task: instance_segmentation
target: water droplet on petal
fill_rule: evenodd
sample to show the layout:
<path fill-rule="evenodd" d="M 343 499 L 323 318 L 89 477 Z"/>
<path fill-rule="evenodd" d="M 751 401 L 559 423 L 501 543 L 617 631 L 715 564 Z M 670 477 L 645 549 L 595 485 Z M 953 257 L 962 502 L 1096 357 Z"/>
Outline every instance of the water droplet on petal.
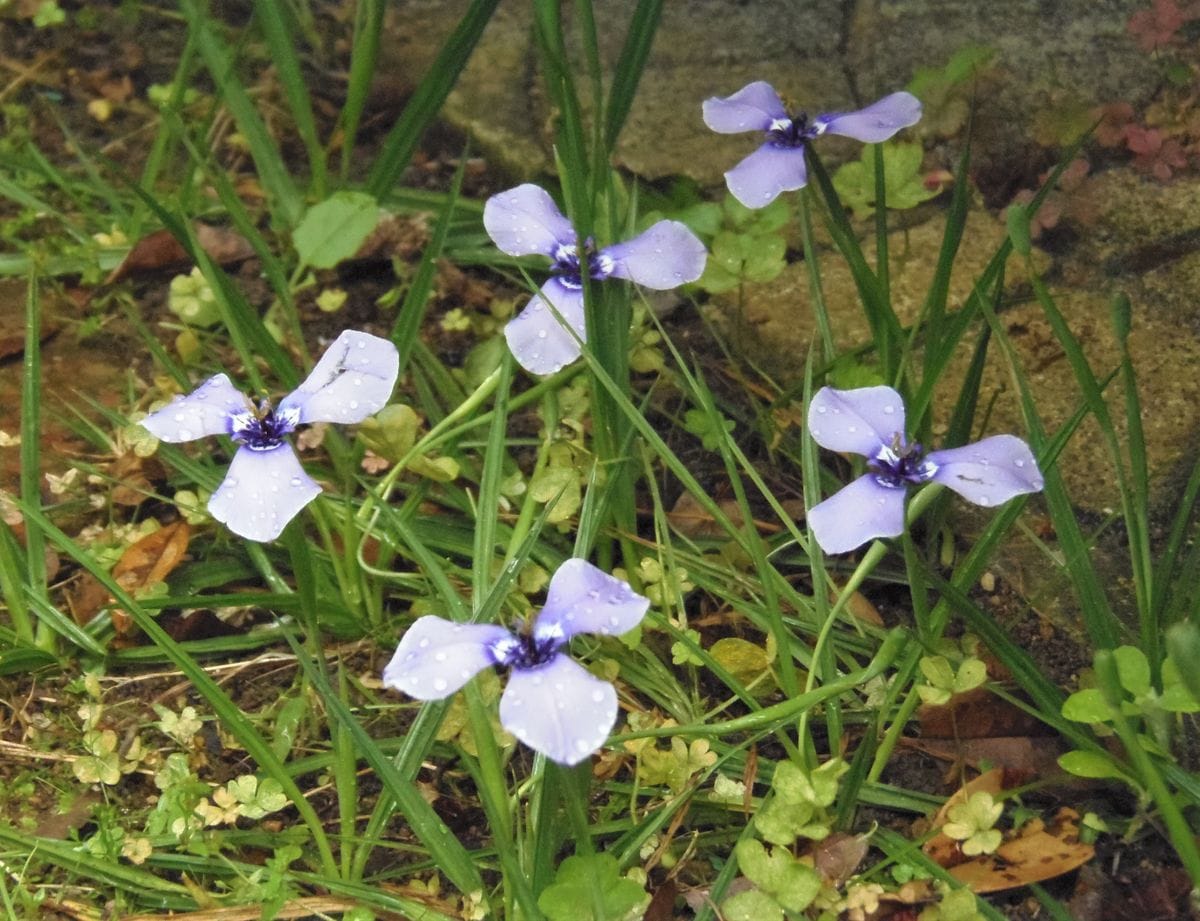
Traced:
<path fill-rule="evenodd" d="M 439 678 L 434 681 L 434 686 L 435 690 L 440 692 L 445 690 L 447 687 L 447 682 L 444 678 Z"/>
<path fill-rule="evenodd" d="M 828 410 L 826 406 L 821 405 L 817 407 L 818 414 L 826 414 Z"/>
<path fill-rule="evenodd" d="M 428 638 L 422 638 L 418 644 L 419 648 L 427 648 L 430 642 Z"/>
<path fill-rule="evenodd" d="M 593 691 L 591 696 L 594 703 L 600 703 L 604 701 L 605 697 L 604 693 L 601 689 L 597 689 Z"/>
<path fill-rule="evenodd" d="M 438 651 L 435 655 L 435 660 L 439 662 L 444 662 L 446 659 L 446 653 L 443 651 Z"/>
<path fill-rule="evenodd" d="M 1016 467 L 1021 468 L 1024 466 L 1024 461 L 1020 459 L 1016 459 L 1014 463 Z"/>
<path fill-rule="evenodd" d="M 290 485 L 294 487 L 301 487 L 303 480 L 298 476 L 293 476 L 290 480 Z"/>
<path fill-rule="evenodd" d="M 895 407 L 890 404 L 883 407 L 883 413 L 890 415 L 895 412 Z"/>

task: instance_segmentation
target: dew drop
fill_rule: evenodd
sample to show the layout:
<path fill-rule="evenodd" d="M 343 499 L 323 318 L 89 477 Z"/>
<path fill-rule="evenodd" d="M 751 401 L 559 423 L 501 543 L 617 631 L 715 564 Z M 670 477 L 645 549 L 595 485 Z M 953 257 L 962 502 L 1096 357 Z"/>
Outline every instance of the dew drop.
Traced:
<path fill-rule="evenodd" d="M 597 689 L 592 692 L 591 698 L 593 702 L 598 704 L 603 702 L 605 698 L 603 691 L 599 689 Z"/>
<path fill-rule="evenodd" d="M 1020 459 L 1016 459 L 1014 463 L 1016 467 L 1021 468 L 1024 466 L 1024 461 Z"/>
<path fill-rule="evenodd" d="M 989 506 L 993 503 L 989 496 L 980 496 L 978 500 L 978 504 L 982 506 Z"/>
<path fill-rule="evenodd" d="M 446 653 L 443 651 L 438 651 L 435 655 L 435 660 L 439 662 L 444 662 L 446 659 Z"/>
<path fill-rule="evenodd" d="M 592 747 L 587 740 L 578 737 L 575 742 L 575 747 L 581 754 L 586 753 L 591 750 Z"/>
<path fill-rule="evenodd" d="M 447 688 L 448 684 L 446 680 L 442 678 L 439 678 L 434 681 L 434 686 L 435 690 L 440 692 L 445 690 Z"/>
<path fill-rule="evenodd" d="M 828 410 L 826 406 L 821 405 L 817 407 L 817 412 L 822 415 L 826 414 Z"/>
<path fill-rule="evenodd" d="M 890 415 L 895 413 L 895 407 L 890 404 L 883 407 L 883 413 Z"/>
<path fill-rule="evenodd" d="M 358 401 L 352 400 L 349 404 L 349 408 L 353 410 L 357 409 L 359 405 Z"/>
<path fill-rule="evenodd" d="M 539 339 L 546 339 L 548 335 L 547 329 L 542 329 L 538 331 L 537 335 Z"/>
<path fill-rule="evenodd" d="M 300 487 L 302 484 L 302 479 L 298 476 L 293 476 L 290 480 L 290 485 L 294 487 Z"/>
<path fill-rule="evenodd" d="M 355 386 L 361 386 L 363 382 L 362 377 L 356 377 L 352 380 Z"/>
<path fill-rule="evenodd" d="M 594 589 L 588 592 L 588 596 L 592 599 L 598 599 L 600 595 L 600 591 Z"/>
<path fill-rule="evenodd" d="M 174 416 L 174 422 L 183 422 L 185 418 L 184 413 L 176 413 Z"/>
<path fill-rule="evenodd" d="M 421 639 L 418 644 L 419 648 L 423 649 L 428 647 L 431 641 L 427 637 Z"/>
<path fill-rule="evenodd" d="M 238 484 L 238 480 L 232 477 L 228 477 L 225 481 L 224 485 L 234 489 Z"/>
<path fill-rule="evenodd" d="M 847 430 L 851 433 L 856 433 L 857 431 L 857 427 L 853 425 L 849 425 Z"/>

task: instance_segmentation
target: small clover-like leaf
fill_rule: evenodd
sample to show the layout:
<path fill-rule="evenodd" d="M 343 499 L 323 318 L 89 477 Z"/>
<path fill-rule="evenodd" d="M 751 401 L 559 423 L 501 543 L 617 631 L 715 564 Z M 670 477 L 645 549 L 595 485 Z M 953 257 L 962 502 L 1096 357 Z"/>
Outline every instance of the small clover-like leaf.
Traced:
<path fill-rule="evenodd" d="M 721 912 L 726 921 L 784 921 L 784 909 L 771 896 L 759 889 L 749 889 L 736 894 L 723 902 L 721 906 Z"/>
<path fill-rule="evenodd" d="M 1123 688 L 1135 697 L 1145 696 L 1151 689 L 1151 681 L 1149 661 L 1141 650 L 1132 646 L 1122 646 L 1112 651 L 1116 662 L 1119 679 Z"/>
<path fill-rule="evenodd" d="M 177 714 L 168 708 L 156 703 L 153 708 L 160 718 L 154 725 L 184 748 L 190 747 L 193 737 L 201 730 L 203 725 L 194 707 L 186 706 Z"/>
<path fill-rule="evenodd" d="M 744 839 L 736 846 L 735 851 L 741 871 L 762 890 L 772 896 L 787 912 L 799 912 L 807 908 L 820 891 L 822 879 L 812 867 L 797 860 L 784 848 L 774 848 L 769 851 L 756 839 Z"/>
<path fill-rule="evenodd" d="M 1113 719 L 1113 710 L 1099 688 L 1085 688 L 1071 694 L 1062 705 L 1062 713 L 1064 717 L 1075 722 L 1090 723 L 1101 723 Z"/>
<path fill-rule="evenodd" d="M 995 851 L 1002 839 L 1001 832 L 993 827 L 1003 813 L 1003 804 L 995 801 L 991 794 L 985 791 L 975 791 L 966 801 L 950 807 L 947 813 L 948 820 L 942 827 L 943 833 L 955 840 L 961 841 L 963 853 L 972 856 Z"/>
<path fill-rule="evenodd" d="M 538 907 L 552 921 L 632 921 L 639 916 L 650 900 L 642 885 L 620 874 L 617 859 L 607 854 L 594 854 L 586 856 L 578 855 L 566 858 L 559 866 L 554 882 L 545 888 L 538 899 Z M 597 888 L 601 894 L 600 906 L 595 905 L 593 895 Z M 596 913 L 598 907 L 603 913 L 598 917 Z"/>

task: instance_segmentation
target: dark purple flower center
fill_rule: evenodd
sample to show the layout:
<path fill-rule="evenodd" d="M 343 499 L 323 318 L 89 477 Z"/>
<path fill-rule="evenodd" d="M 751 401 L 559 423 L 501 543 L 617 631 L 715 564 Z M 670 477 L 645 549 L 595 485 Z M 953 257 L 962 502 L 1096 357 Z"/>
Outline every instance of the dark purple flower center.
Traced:
<path fill-rule="evenodd" d="M 552 264 L 550 271 L 565 287 L 576 289 L 582 288 L 582 266 L 586 264 L 589 276 L 596 280 L 604 280 L 613 273 L 613 260 L 602 251 L 596 250 L 594 241 L 589 238 L 584 244 L 584 250 L 582 257 L 575 244 L 558 244 L 551 253 Z"/>
<path fill-rule="evenodd" d="M 766 131 L 767 143 L 780 148 L 798 148 L 803 146 L 805 142 L 819 135 L 822 130 L 815 124 L 810 124 L 806 113 L 801 113 L 794 117 L 783 117 L 774 119 Z"/>
<path fill-rule="evenodd" d="M 230 416 L 230 434 L 234 441 L 256 451 L 267 451 L 279 447 L 284 441 L 284 437 L 295 429 L 298 422 L 298 413 L 294 410 L 284 410 L 276 412 L 265 399 L 257 412 L 248 411 Z"/>
<path fill-rule="evenodd" d="M 874 457 L 868 460 L 868 468 L 874 473 L 876 481 L 881 485 L 891 488 L 904 488 L 910 484 L 917 484 L 928 481 L 937 472 L 937 466 L 925 459 L 922 447 L 919 443 L 906 444 L 902 434 L 896 432 L 890 445 L 882 445 Z"/>
<path fill-rule="evenodd" d="M 528 632 L 509 636 L 492 646 L 492 652 L 498 663 L 516 670 L 528 670 L 538 668 L 550 662 L 558 653 L 564 642 L 563 637 L 556 635 L 537 636 Z"/>

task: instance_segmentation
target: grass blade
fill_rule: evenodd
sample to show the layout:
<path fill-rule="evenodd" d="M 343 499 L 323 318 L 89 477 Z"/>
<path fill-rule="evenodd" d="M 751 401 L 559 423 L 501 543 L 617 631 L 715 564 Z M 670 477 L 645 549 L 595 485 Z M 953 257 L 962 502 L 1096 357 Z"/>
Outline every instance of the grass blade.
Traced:
<path fill-rule="evenodd" d="M 616 66 L 610 90 L 605 118 L 604 147 L 608 153 L 612 152 L 631 108 L 661 19 L 663 0 L 640 0 L 630 19 L 624 44 Z"/>
<path fill-rule="evenodd" d="M 319 140 L 311 101 L 296 49 L 296 39 L 288 23 L 287 5 L 273 0 L 261 0 L 254 4 L 255 13 L 269 48 L 271 57 L 287 100 L 293 121 L 307 152 L 314 196 L 319 199 L 326 195 L 326 154 Z"/>
<path fill-rule="evenodd" d="M 472 0 L 471 4 L 409 101 L 400 118 L 388 133 L 378 157 L 372 167 L 366 185 L 368 191 L 379 198 L 391 191 L 408 165 L 424 132 L 440 110 L 500 0 Z"/>
<path fill-rule="evenodd" d="M 282 156 L 245 88 L 234 73 L 232 52 L 214 31 L 212 18 L 199 0 L 179 0 L 201 57 L 248 146 L 276 223 L 289 228 L 295 225 L 303 212 L 303 200 L 283 160 Z"/>

